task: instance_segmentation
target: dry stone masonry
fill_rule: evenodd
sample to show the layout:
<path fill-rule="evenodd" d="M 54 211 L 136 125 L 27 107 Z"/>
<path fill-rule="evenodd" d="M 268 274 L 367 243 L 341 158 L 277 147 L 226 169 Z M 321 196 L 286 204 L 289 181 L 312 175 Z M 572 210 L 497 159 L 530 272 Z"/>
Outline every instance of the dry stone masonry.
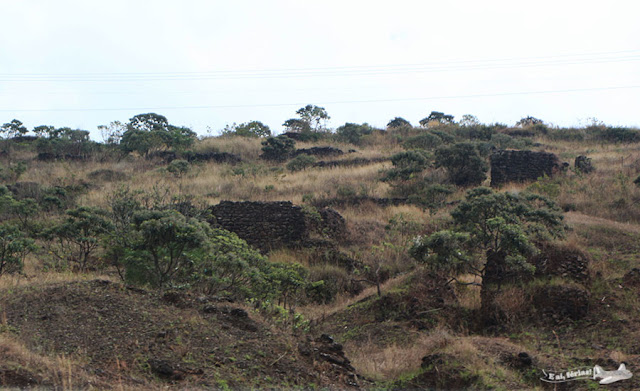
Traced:
<path fill-rule="evenodd" d="M 494 152 L 491 156 L 491 187 L 498 187 L 506 183 L 513 182 L 521 182 L 534 181 L 545 175 L 552 176 L 561 166 L 556 155 L 550 153 L 542 152 L 511 150 L 501 150 Z"/>
<path fill-rule="evenodd" d="M 267 202 L 238 202 L 224 201 L 210 209 L 214 217 L 212 223 L 232 232 L 263 253 L 279 248 L 303 246 L 309 241 L 311 232 L 315 229 L 320 228 L 331 237 L 342 235 L 346 231 L 345 220 L 334 210 L 320 210 L 319 215 L 321 219 L 319 227 L 307 215 L 302 207 L 294 205 L 290 201 Z"/>

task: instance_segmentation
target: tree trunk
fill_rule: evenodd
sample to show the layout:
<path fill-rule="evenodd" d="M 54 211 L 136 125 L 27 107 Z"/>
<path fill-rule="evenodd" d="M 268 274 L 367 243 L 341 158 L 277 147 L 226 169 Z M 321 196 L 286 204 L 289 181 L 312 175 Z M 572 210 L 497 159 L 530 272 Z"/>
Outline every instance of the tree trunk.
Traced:
<path fill-rule="evenodd" d="M 498 325 L 498 310 L 495 304 L 495 299 L 500 289 L 506 273 L 505 266 L 505 259 L 506 255 L 502 252 L 496 252 L 488 250 L 486 254 L 486 263 L 484 271 L 481 292 L 481 309 L 483 328 L 490 328 Z"/>

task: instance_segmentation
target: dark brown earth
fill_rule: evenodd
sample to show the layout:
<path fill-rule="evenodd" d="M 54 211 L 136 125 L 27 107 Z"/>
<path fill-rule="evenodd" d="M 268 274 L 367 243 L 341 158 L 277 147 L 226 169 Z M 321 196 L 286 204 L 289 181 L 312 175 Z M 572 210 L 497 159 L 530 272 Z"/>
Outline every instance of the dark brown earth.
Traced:
<path fill-rule="evenodd" d="M 285 331 L 272 327 L 245 307 L 213 298 L 190 296 L 180 292 L 154 293 L 103 280 L 78 282 L 0 292 L 1 312 L 6 314 L 6 328 L 30 349 L 48 355 L 64 355 L 80 362 L 84 370 L 108 383 L 116 379 L 131 387 L 162 386 L 193 388 L 307 387 L 311 385 L 341 389 L 359 386 L 359 380 L 342 351 L 332 351 L 331 344 L 324 346 L 322 340 L 300 340 Z M 0 377 L 1 384 L 21 387 L 42 384 L 36 376 L 25 371 L 5 369 Z"/>

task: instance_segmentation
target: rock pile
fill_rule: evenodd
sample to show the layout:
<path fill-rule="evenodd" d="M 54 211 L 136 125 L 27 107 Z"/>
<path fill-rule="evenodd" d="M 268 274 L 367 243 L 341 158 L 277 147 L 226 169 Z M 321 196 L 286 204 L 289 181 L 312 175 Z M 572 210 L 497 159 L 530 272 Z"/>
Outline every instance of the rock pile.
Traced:
<path fill-rule="evenodd" d="M 495 151 L 491 156 L 491 187 L 498 187 L 506 183 L 513 182 L 521 182 L 534 181 L 543 176 L 546 175 L 551 177 L 561 166 L 557 156 L 551 153 L 529 151 L 507 150 Z"/>
<path fill-rule="evenodd" d="M 266 253 L 273 249 L 285 247 L 292 248 L 304 246 L 309 241 L 310 235 L 317 224 L 309 219 L 302 207 L 294 205 L 290 201 L 267 202 L 238 202 L 224 201 L 210 209 L 214 218 L 209 222 L 235 233 L 261 252 Z M 321 221 L 317 222 L 321 230 L 332 238 L 337 239 L 346 233 L 346 227 L 344 219 L 337 211 L 329 209 L 319 210 Z"/>

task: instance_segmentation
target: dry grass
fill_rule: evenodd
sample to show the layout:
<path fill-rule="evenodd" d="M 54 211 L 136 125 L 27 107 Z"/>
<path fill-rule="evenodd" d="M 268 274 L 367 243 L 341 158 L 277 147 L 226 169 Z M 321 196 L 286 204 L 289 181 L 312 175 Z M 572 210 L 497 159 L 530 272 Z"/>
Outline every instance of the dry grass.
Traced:
<path fill-rule="evenodd" d="M 498 338 L 469 337 L 452 335 L 448 330 L 438 328 L 422 334 L 411 344 L 404 346 L 394 345 L 381 349 L 373 343 L 354 345 L 348 344 L 345 348 L 355 368 L 366 376 L 383 381 L 397 379 L 403 375 L 416 372 L 420 367 L 422 357 L 434 354 L 443 354 L 452 356 L 469 372 L 480 376 L 485 384 L 491 384 L 497 382 L 503 386 L 507 384 L 521 386 L 521 380 L 519 375 L 501 364 L 501 357 L 504 353 L 517 354 L 522 348 Z"/>
<path fill-rule="evenodd" d="M 51 389 L 70 390 L 89 387 L 98 389 L 117 388 L 118 384 L 107 383 L 86 372 L 79 365 L 69 358 L 62 355 L 53 357 L 49 357 L 32 352 L 24 345 L 11 337 L 6 333 L 1 333 L 0 338 L 0 359 L 3 376 L 15 378 L 19 382 L 21 378 L 28 379 L 37 379 L 39 385 L 45 385 Z"/>
<path fill-rule="evenodd" d="M 376 286 L 369 286 L 363 290 L 360 294 L 353 296 L 347 294 L 339 295 L 336 298 L 333 302 L 327 305 L 312 304 L 304 306 L 298 308 L 298 311 L 304 315 L 308 319 L 312 321 L 318 321 L 338 312 L 358 302 L 376 294 Z M 391 279 L 381 284 L 381 289 L 383 292 L 388 291 L 403 284 L 410 275 L 405 274 Z"/>
<path fill-rule="evenodd" d="M 425 334 L 421 334 L 411 345 L 392 345 L 382 349 L 376 344 L 372 342 L 364 344 L 346 343 L 345 348 L 354 367 L 361 373 L 368 377 L 381 381 L 395 379 L 404 374 L 419 370 L 422 357 L 444 349 L 456 339 L 445 329 L 437 329 Z"/>

